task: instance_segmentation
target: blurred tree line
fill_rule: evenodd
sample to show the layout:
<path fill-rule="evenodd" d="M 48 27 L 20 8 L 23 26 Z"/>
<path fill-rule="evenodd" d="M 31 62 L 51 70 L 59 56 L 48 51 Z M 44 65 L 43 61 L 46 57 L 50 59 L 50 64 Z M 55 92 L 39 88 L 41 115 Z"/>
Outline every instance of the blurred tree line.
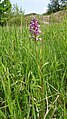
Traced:
<path fill-rule="evenodd" d="M 48 8 L 47 12 L 48 14 L 56 12 L 62 10 L 67 9 L 67 0 L 50 0 L 50 3 L 48 4 Z"/>
<path fill-rule="evenodd" d="M 16 25 L 14 24 L 18 25 L 22 25 L 22 20 L 24 25 L 25 23 L 24 10 L 23 12 L 21 7 L 19 8 L 17 4 L 12 5 L 10 1 L 11 0 L 0 0 L 0 25 L 2 25 L 2 26 L 7 24 L 8 22 L 9 25 L 13 25 L 11 24 Z M 67 9 L 67 0 L 50 0 L 50 4 L 49 2 L 48 7 L 47 13 L 49 14 L 52 13 L 65 9 Z"/>

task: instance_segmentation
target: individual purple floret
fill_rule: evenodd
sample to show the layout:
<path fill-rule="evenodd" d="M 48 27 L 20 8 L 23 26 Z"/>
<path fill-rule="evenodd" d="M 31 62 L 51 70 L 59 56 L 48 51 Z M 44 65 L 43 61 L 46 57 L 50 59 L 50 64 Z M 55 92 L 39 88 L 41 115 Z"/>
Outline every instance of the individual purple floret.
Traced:
<path fill-rule="evenodd" d="M 40 28 L 40 24 L 39 26 L 38 22 L 36 18 L 33 18 L 30 23 L 30 30 L 32 37 L 36 40 L 37 40 L 37 36 L 41 33 Z"/>

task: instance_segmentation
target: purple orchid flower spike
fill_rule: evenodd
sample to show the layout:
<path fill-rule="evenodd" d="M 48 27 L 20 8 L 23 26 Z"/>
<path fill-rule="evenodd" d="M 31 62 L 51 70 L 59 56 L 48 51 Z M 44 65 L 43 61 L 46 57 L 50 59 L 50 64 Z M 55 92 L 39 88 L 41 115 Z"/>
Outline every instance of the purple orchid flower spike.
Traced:
<path fill-rule="evenodd" d="M 36 41 L 39 40 L 37 37 L 41 32 L 40 29 L 40 24 L 39 26 L 38 22 L 36 18 L 33 18 L 30 23 L 30 32 L 32 36 Z"/>

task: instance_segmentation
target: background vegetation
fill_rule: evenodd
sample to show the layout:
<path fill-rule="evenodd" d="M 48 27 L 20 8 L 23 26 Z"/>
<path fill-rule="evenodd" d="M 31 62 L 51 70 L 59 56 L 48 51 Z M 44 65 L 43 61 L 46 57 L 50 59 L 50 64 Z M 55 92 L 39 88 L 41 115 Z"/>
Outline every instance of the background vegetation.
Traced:
<path fill-rule="evenodd" d="M 50 0 L 50 3 L 48 5 L 48 11 L 47 12 L 48 14 L 56 12 L 62 10 L 67 9 L 67 0 Z"/>
<path fill-rule="evenodd" d="M 39 15 L 35 13 L 25 15 L 24 13 L 24 11 L 22 11 L 22 7 L 18 8 L 20 7 L 16 4 L 12 5 L 10 2 L 10 0 L 2 0 L 4 1 L 0 0 L 0 25 L 3 26 L 7 24 L 10 25 L 18 25 L 18 26 L 22 24 L 22 20 L 24 25 L 26 20 L 27 24 L 29 23 L 30 16 L 31 16 L 35 15 L 33 16 L 40 16 L 38 18 L 42 15 Z M 50 3 L 48 5 L 48 9 L 46 13 L 43 13 L 42 17 L 44 15 L 50 14 L 63 10 L 67 10 L 67 0 L 50 0 Z M 59 15 L 62 16 L 62 19 L 64 15 Z M 26 16 L 29 16 L 27 20 L 27 17 Z M 67 11 L 63 12 L 66 13 Z M 25 19 L 24 17 L 25 16 Z"/>

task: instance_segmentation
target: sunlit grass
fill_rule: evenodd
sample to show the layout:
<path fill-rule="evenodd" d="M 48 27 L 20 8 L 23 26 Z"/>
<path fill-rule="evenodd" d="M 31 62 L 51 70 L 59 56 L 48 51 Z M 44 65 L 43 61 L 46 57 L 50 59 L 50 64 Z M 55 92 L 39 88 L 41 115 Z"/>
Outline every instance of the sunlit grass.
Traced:
<path fill-rule="evenodd" d="M 48 119 L 52 118 L 61 119 L 66 119 L 66 104 L 67 106 L 66 98 L 67 94 L 66 89 L 67 89 L 66 82 L 67 77 L 66 74 L 67 55 L 66 51 L 67 45 L 67 23 L 65 22 L 60 24 L 44 25 L 41 26 L 42 33 L 40 37 L 42 37 L 43 41 L 37 41 L 36 44 L 36 50 L 35 47 L 35 43 L 33 39 L 29 37 L 29 28 L 22 27 L 22 32 L 20 28 L 20 27 L 13 26 L 11 27 L 0 27 L 0 119 Z"/>

